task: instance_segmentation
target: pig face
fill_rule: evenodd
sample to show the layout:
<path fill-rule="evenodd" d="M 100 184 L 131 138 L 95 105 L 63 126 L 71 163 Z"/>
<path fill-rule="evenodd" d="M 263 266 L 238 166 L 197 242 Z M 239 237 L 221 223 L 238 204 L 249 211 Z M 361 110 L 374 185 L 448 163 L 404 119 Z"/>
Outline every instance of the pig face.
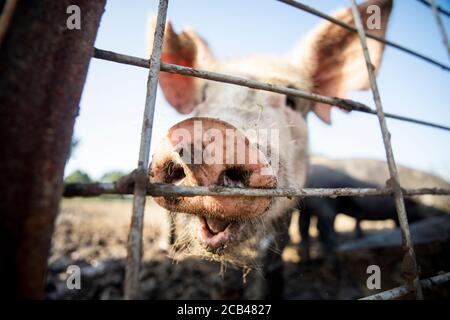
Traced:
<path fill-rule="evenodd" d="M 181 113 L 195 115 L 173 126 L 156 149 L 149 171 L 151 183 L 170 183 L 189 186 L 219 186 L 265 188 L 281 187 L 303 187 L 308 167 L 308 140 L 306 118 L 310 110 L 326 123 L 330 123 L 330 106 L 284 95 L 227 84 L 161 72 L 160 85 L 168 102 Z M 368 83 L 366 67 L 357 35 L 327 21 L 313 31 L 302 43 L 291 52 L 289 59 L 271 59 L 258 56 L 222 61 L 216 60 L 205 41 L 190 29 L 177 35 L 169 22 L 166 26 L 162 57 L 164 62 L 228 74 L 331 96 L 345 97 L 348 90 L 367 89 Z M 177 226 L 177 248 L 183 248 L 177 254 L 192 254 L 240 265 L 249 265 L 255 262 L 258 243 L 265 235 L 270 234 L 272 224 L 292 205 L 291 200 L 285 198 L 253 197 L 216 197 L 212 196 L 178 197 L 155 197 L 156 202 L 173 213 Z M 380 36 L 384 36 L 393 1 L 373 0 L 360 5 L 359 9 L 364 22 L 368 17 L 367 8 L 370 4 L 380 6 L 380 29 L 367 30 Z M 384 49 L 381 43 L 368 39 L 368 44 L 373 64 L 378 70 Z M 348 23 L 354 23 L 350 8 L 336 13 L 335 17 Z"/>

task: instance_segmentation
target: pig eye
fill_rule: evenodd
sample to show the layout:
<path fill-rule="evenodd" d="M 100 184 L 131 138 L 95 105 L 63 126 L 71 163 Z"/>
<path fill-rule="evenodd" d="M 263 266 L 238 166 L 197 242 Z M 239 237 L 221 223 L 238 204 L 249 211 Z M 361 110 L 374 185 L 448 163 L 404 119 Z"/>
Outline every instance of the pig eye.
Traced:
<path fill-rule="evenodd" d="M 285 105 L 294 110 L 296 110 L 296 103 L 294 99 L 294 98 L 287 96 L 286 98 Z"/>

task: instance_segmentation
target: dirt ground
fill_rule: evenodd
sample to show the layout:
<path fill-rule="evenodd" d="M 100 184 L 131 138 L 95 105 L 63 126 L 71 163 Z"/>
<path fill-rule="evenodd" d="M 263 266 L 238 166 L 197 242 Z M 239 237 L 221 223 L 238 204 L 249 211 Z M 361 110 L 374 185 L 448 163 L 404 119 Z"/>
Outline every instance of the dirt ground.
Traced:
<path fill-rule="evenodd" d="M 61 212 L 57 220 L 49 263 L 49 268 L 46 295 L 48 299 L 121 299 L 123 295 L 124 262 L 126 255 L 126 241 L 130 221 L 131 203 L 130 199 L 64 199 L 61 205 Z M 163 211 L 150 201 L 146 211 L 144 231 L 144 246 L 141 285 L 143 299 L 252 299 L 258 297 L 257 284 L 262 276 L 255 270 L 243 282 L 242 271 L 229 268 L 222 273 L 218 263 L 191 258 L 176 262 L 167 257 L 169 221 Z M 312 261 L 302 261 L 299 251 L 298 214 L 294 214 L 290 230 L 291 242 L 283 252 L 285 287 L 285 299 L 356 299 L 376 292 L 367 290 L 364 278 L 367 261 L 379 261 L 386 264 L 388 277 L 383 276 L 382 291 L 401 285 L 400 263 L 400 251 L 388 251 L 364 252 L 339 260 L 339 270 L 334 269 L 322 258 L 320 246 L 316 239 L 313 244 Z M 448 244 L 439 244 L 434 250 L 424 249 L 426 253 L 424 267 L 425 274 L 433 275 L 441 271 L 449 271 L 450 263 L 447 256 L 450 248 Z M 343 243 L 354 240 L 353 229 L 355 223 L 353 219 L 342 215 L 337 215 L 336 228 L 339 232 L 339 241 Z M 67 269 L 71 264 L 81 267 L 81 290 L 69 290 L 66 285 Z M 364 222 L 361 227 L 369 234 L 396 227 L 392 221 Z M 430 294 L 426 297 L 450 297 L 450 286 L 445 286 L 437 293 Z M 312 236 L 318 236 L 313 222 L 311 228 Z"/>

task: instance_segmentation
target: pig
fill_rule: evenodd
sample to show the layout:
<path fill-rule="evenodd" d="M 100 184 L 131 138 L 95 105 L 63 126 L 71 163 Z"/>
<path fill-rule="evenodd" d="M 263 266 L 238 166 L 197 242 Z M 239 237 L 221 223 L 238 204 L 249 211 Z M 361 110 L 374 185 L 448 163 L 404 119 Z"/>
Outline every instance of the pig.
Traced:
<path fill-rule="evenodd" d="M 337 244 L 336 233 L 334 227 L 335 216 L 340 213 L 353 217 L 357 220 L 356 227 L 356 233 L 357 237 L 362 237 L 363 235 L 360 225 L 360 220 L 385 220 L 389 219 L 394 220 L 398 226 L 398 219 L 394 199 L 390 196 L 364 197 L 351 197 L 325 198 L 312 198 L 298 199 L 296 207 L 300 211 L 299 228 L 302 240 L 301 243 L 302 258 L 309 261 L 310 255 L 310 244 L 309 229 L 311 216 L 317 216 L 317 227 L 319 231 L 320 240 L 324 247 L 326 256 L 325 258 L 332 262 Z M 377 188 L 382 187 L 381 185 L 357 179 L 346 173 L 340 170 L 322 165 L 311 165 L 308 176 L 306 186 L 312 188 L 337 188 L 341 187 L 356 188 Z M 404 201 L 409 223 L 413 223 L 426 218 L 447 214 L 445 211 L 423 204 L 413 199 L 405 198 Z M 368 162 L 366 167 L 370 168 L 370 162 Z"/>
<path fill-rule="evenodd" d="M 159 84 L 166 99 L 178 112 L 192 116 L 170 128 L 154 151 L 149 169 L 149 183 L 166 183 L 184 186 L 231 187 L 244 188 L 282 188 L 287 187 L 302 188 L 305 183 L 309 165 L 307 117 L 311 112 L 327 124 L 331 123 L 331 106 L 300 98 L 192 77 L 161 72 Z M 171 23 L 167 21 L 162 52 L 162 62 L 222 73 L 303 90 L 329 96 L 344 98 L 349 90 L 364 90 L 369 88 L 369 81 L 360 43 L 357 34 L 329 22 L 323 22 L 284 58 L 270 58 L 258 55 L 221 61 L 215 58 L 207 43 L 191 29 L 176 33 Z M 279 255 L 281 244 L 287 233 L 286 213 L 296 200 L 278 197 L 208 196 L 183 197 L 169 196 L 159 196 L 154 198 L 157 204 L 169 211 L 175 221 L 176 235 L 173 257 L 177 258 L 192 255 L 243 268 L 257 268 L 264 264 L 261 260 L 261 250 L 268 250 Z M 380 29 L 366 30 L 384 38 L 392 5 L 392 0 L 370 0 L 358 6 L 363 22 L 369 18 L 368 6 L 375 5 L 380 8 Z M 378 73 L 385 47 L 382 43 L 367 39 L 373 66 Z M 333 17 L 353 25 L 351 9 L 347 8 L 336 12 Z M 257 138 L 264 129 L 271 138 L 274 132 L 275 138 L 263 144 Z M 230 145 L 222 146 L 230 131 L 235 135 Z M 210 162 L 205 154 L 224 161 Z M 250 131 L 257 134 L 245 134 Z"/>

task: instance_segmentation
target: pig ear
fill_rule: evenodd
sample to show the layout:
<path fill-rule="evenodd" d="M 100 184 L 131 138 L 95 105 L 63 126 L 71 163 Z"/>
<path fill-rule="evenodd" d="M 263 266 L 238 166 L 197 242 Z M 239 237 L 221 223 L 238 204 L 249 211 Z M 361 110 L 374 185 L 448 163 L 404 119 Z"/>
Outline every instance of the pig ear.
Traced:
<path fill-rule="evenodd" d="M 185 30 L 179 34 L 174 31 L 170 22 L 166 22 L 165 31 L 162 53 L 162 62 L 196 68 L 209 63 L 213 60 L 213 56 L 206 42 L 202 39 L 192 30 Z M 202 80 L 197 78 L 163 72 L 161 72 L 159 83 L 168 102 L 178 111 L 183 114 L 190 113 L 201 100 L 201 93 Z M 149 45 L 152 46 L 156 21 L 156 16 L 151 18 L 149 36 Z"/>
<path fill-rule="evenodd" d="M 299 49 L 304 53 L 301 61 L 296 60 L 308 69 L 314 92 L 324 95 L 345 98 L 348 91 L 368 89 L 370 84 L 361 46 L 357 33 L 350 31 L 330 22 L 324 22 L 309 36 Z M 387 24 L 392 7 L 392 0 L 371 0 L 363 3 L 358 6 L 364 26 L 366 31 L 381 37 L 385 36 Z M 372 63 L 377 73 L 381 62 L 384 50 L 384 44 L 367 37 L 367 42 Z M 331 106 L 325 104 L 317 103 L 314 108 L 316 115 L 326 123 L 331 123 L 330 114 Z M 336 12 L 333 17 L 354 26 L 354 21 L 351 8 Z M 367 28 L 373 23 L 379 23 L 379 28 L 371 29 Z"/>

